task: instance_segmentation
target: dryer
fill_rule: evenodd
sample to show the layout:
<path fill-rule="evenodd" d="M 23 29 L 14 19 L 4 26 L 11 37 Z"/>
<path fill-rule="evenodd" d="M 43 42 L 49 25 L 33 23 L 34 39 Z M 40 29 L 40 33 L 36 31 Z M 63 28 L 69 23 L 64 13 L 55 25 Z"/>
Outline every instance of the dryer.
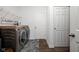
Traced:
<path fill-rule="evenodd" d="M 2 39 L 2 48 L 12 48 L 14 52 L 15 51 L 20 51 L 28 41 L 29 39 L 29 34 L 30 30 L 28 26 L 24 25 L 16 26 L 11 25 L 13 26 L 9 26 L 5 25 L 6 26 L 0 26 L 1 35 Z"/>
<path fill-rule="evenodd" d="M 22 30 L 21 28 L 19 35 L 20 33 L 19 38 L 19 44 L 20 48 L 23 48 L 26 43 L 28 42 L 29 38 L 29 32 L 31 31 L 27 30 L 30 28 L 23 28 Z"/>

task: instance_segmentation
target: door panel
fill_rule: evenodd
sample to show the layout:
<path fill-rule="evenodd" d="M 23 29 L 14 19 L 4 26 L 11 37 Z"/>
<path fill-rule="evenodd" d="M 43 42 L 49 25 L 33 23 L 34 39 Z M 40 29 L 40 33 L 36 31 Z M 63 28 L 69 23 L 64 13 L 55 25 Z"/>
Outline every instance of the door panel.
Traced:
<path fill-rule="evenodd" d="M 68 38 L 69 30 L 69 7 L 63 6 L 59 7 L 54 7 L 54 12 L 53 10 L 54 15 L 53 13 L 54 23 L 54 43 L 55 47 L 65 47 L 69 46 L 69 36 Z"/>
<path fill-rule="evenodd" d="M 76 6 L 73 7 L 72 5 L 70 8 L 70 34 L 73 33 L 75 36 L 76 37 L 72 37 L 70 36 L 70 51 L 73 52 L 78 52 L 79 50 L 79 6 L 76 7 Z"/>
<path fill-rule="evenodd" d="M 61 46 L 61 32 L 59 31 L 57 31 L 53 34 L 55 35 L 54 38 L 55 39 L 54 42 L 55 46 Z"/>

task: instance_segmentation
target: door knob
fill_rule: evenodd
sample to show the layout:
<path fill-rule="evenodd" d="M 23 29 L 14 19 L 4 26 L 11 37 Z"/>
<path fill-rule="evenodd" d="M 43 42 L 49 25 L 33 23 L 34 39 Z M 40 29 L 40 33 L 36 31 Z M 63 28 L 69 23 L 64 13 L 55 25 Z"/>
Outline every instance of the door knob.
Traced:
<path fill-rule="evenodd" d="M 71 37 L 75 37 L 75 35 L 73 34 L 68 35 Z"/>

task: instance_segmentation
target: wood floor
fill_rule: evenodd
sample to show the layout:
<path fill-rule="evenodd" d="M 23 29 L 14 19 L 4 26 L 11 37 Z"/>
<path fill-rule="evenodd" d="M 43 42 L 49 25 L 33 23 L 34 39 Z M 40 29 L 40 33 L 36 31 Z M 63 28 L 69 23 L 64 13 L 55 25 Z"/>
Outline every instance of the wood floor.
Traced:
<path fill-rule="evenodd" d="M 49 48 L 47 43 L 45 39 L 40 39 L 39 42 L 39 48 L 40 52 L 69 52 L 69 47 L 59 47 L 53 48 Z"/>

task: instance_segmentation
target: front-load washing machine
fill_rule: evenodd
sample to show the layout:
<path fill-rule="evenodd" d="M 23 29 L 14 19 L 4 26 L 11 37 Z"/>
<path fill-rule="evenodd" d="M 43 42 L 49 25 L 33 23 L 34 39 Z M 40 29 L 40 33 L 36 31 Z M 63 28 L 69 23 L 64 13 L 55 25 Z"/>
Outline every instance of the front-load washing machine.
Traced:
<path fill-rule="evenodd" d="M 21 29 L 20 28 L 17 32 L 17 39 L 19 39 L 18 42 L 17 46 L 18 44 L 17 49 L 16 51 L 20 51 L 23 47 L 24 49 L 25 43 L 26 45 L 29 39 L 30 34 L 30 30 L 28 26 L 26 27 L 25 27 Z M 19 33 L 19 34 L 18 35 L 18 33 Z M 17 41 L 16 40 L 16 42 L 17 42 Z"/>
<path fill-rule="evenodd" d="M 19 44 L 21 47 L 22 49 L 26 43 L 27 43 L 29 38 L 26 36 L 28 35 L 26 29 L 21 29 L 20 31 L 19 40 Z"/>
<path fill-rule="evenodd" d="M 28 26 L 25 26 L 20 28 L 10 28 L 9 27 L 4 29 L 2 28 L 2 29 L 0 28 L 1 29 L 1 36 L 2 36 L 2 48 L 12 48 L 13 49 L 13 51 L 20 51 L 24 46 L 28 42 L 29 38 L 28 36 L 29 36 L 29 30 L 28 29 L 30 28 Z M 28 32 L 27 32 L 28 31 Z"/>

